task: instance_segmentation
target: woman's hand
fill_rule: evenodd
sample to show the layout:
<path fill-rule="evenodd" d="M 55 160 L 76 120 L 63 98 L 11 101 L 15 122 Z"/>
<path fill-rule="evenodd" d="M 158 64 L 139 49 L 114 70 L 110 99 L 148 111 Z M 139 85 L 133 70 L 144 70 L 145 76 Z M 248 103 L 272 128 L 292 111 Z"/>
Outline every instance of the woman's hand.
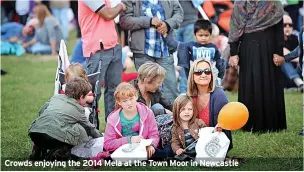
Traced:
<path fill-rule="evenodd" d="M 232 55 L 229 59 L 229 64 L 232 68 L 233 67 L 237 68 L 238 66 L 239 56 L 237 55 L 233 56 Z"/>
<path fill-rule="evenodd" d="M 175 153 L 177 154 L 175 155 L 182 155 L 180 154 L 184 153 L 184 149 L 179 148 Z"/>
<path fill-rule="evenodd" d="M 170 110 L 166 109 L 165 110 L 166 114 L 170 115 L 174 115 L 173 114 Z"/>
<path fill-rule="evenodd" d="M 147 146 L 146 149 L 148 156 L 148 158 L 152 157 L 152 156 L 155 152 L 155 148 L 151 145 L 149 146 Z"/>
<path fill-rule="evenodd" d="M 285 64 L 285 60 L 284 57 L 281 56 L 277 54 L 273 54 L 273 61 L 276 66 L 281 66 L 284 62 Z"/>

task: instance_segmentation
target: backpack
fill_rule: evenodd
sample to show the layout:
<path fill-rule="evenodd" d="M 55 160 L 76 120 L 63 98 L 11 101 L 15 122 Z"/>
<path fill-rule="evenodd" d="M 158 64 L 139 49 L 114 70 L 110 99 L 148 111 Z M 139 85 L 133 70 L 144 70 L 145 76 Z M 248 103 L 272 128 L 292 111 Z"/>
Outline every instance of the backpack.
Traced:
<path fill-rule="evenodd" d="M 155 117 L 158 129 L 161 142 L 160 143 L 161 148 L 163 148 L 167 145 L 170 145 L 171 143 L 171 137 L 172 139 L 171 131 L 173 123 L 173 117 L 172 115 L 164 114 L 163 115 L 159 115 Z"/>

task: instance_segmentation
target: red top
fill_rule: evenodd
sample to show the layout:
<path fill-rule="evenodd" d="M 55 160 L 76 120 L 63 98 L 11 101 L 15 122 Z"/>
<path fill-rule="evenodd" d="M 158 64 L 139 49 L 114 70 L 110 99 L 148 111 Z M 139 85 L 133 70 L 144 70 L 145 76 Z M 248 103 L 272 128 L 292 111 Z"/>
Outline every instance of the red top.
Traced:
<path fill-rule="evenodd" d="M 209 120 L 210 122 L 209 118 L 209 114 L 210 116 L 209 111 L 209 101 L 208 104 L 198 112 L 199 114 L 199 119 L 202 119 L 205 123 L 208 127 L 209 125 Z M 196 105 L 197 103 L 197 97 L 194 97 L 193 100 Z"/>

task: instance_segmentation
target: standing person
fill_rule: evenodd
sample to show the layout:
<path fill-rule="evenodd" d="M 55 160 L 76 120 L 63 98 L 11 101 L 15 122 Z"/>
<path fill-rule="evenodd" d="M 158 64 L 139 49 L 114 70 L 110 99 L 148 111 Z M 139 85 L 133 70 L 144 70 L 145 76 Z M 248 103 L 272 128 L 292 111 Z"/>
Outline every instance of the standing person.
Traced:
<path fill-rule="evenodd" d="M 230 26 L 229 39 L 231 56 L 229 60 L 229 64 L 235 67 L 240 66 L 239 75 L 239 86 L 238 101 L 246 105 L 249 111 L 249 120 L 242 130 L 255 132 L 272 131 L 278 131 L 287 128 L 286 123 L 286 119 L 283 84 L 282 79 L 283 74 L 280 65 L 284 62 L 283 53 L 284 38 L 283 27 L 283 8 L 280 1 L 235 1 L 233 11 L 230 22 Z"/>
<path fill-rule="evenodd" d="M 158 0 L 154 0 L 132 1 L 129 0 L 125 2 L 127 9 L 125 13 L 121 14 L 120 21 L 122 29 L 131 31 L 130 34 L 131 41 L 129 45 L 133 55 L 136 69 L 138 70 L 141 65 L 148 61 L 156 62 L 166 69 L 167 75 L 164 81 L 163 87 L 163 91 L 166 98 L 172 101 L 177 97 L 178 93 L 176 77 L 173 57 L 169 54 L 169 50 L 167 45 L 162 38 L 161 33 L 165 33 L 172 34 L 173 30 L 178 28 L 181 23 L 183 19 L 183 11 L 178 1 L 176 0 L 166 0 L 162 1 Z"/>
<path fill-rule="evenodd" d="M 28 16 L 29 18 L 30 4 L 30 0 L 16 0 L 16 11 L 19 17 L 19 20 L 21 24 L 25 25 L 27 22 Z"/>
<path fill-rule="evenodd" d="M 180 26 L 181 27 L 176 30 L 176 40 L 182 42 L 186 42 L 195 41 L 195 38 L 193 33 L 194 27 L 194 23 L 197 21 L 198 17 L 198 11 L 191 0 L 179 0 L 179 2 L 184 12 L 184 17 L 183 21 Z M 187 89 L 187 79 L 185 71 L 183 67 L 181 69 L 181 77 L 179 85 L 179 93 L 186 93 Z"/>
<path fill-rule="evenodd" d="M 74 15 L 75 22 L 77 34 L 77 38 L 81 38 L 81 33 L 79 24 L 78 19 L 78 1 L 72 1 L 74 0 L 70 1 L 70 5 Z"/>
<path fill-rule="evenodd" d="M 68 39 L 69 33 L 69 23 L 68 14 L 70 6 L 70 1 L 68 0 L 59 0 L 61 1 L 55 0 L 51 0 L 50 3 L 50 7 L 52 11 L 53 14 L 59 22 L 60 24 L 61 29 L 63 34 L 63 38 L 66 40 Z"/>
<path fill-rule="evenodd" d="M 101 61 L 101 72 L 99 80 L 102 84 L 103 80 L 105 84 L 104 98 L 105 108 L 105 120 L 110 112 L 114 111 L 114 92 L 117 85 L 121 82 L 121 78 L 123 67 L 121 62 L 122 60 L 122 47 L 118 43 L 118 38 L 117 33 L 115 27 L 114 18 L 122 11 L 126 10 L 125 4 L 121 3 L 117 4 L 115 7 L 111 8 L 111 0 L 78 0 L 78 18 L 82 36 L 83 50 L 83 56 L 88 57 L 86 60 L 86 66 L 89 74 L 97 72 L 99 67 L 99 61 Z M 97 97 L 99 101 L 101 94 L 101 83 L 99 89 L 98 87 Z M 100 42 L 102 40 L 103 48 L 100 47 Z"/>
<path fill-rule="evenodd" d="M 216 85 L 221 85 L 221 81 L 224 76 L 225 70 L 225 61 L 221 58 L 221 54 L 217 48 L 215 44 L 210 43 L 212 32 L 212 23 L 208 20 L 200 19 L 195 22 L 194 27 L 193 34 L 194 32 L 196 41 L 184 42 L 178 42 L 169 35 L 163 34 L 165 38 L 166 43 L 173 48 L 177 49 L 178 65 L 183 66 L 185 70 L 186 76 L 188 77 L 190 65 L 190 61 L 194 61 L 197 59 L 205 59 L 215 64 L 216 68 L 214 73 L 216 80 Z"/>
<path fill-rule="evenodd" d="M 220 111 L 228 102 L 227 97 L 223 89 L 215 86 L 215 81 L 214 68 L 209 61 L 203 59 L 199 59 L 194 62 L 190 69 L 188 81 L 188 86 L 187 95 L 193 98 L 194 104 L 198 113 L 198 118 L 203 120 L 205 124 L 209 127 L 214 127 L 217 125 L 218 117 Z M 231 131 L 227 130 L 222 130 L 230 140 L 229 150 L 233 148 Z"/>

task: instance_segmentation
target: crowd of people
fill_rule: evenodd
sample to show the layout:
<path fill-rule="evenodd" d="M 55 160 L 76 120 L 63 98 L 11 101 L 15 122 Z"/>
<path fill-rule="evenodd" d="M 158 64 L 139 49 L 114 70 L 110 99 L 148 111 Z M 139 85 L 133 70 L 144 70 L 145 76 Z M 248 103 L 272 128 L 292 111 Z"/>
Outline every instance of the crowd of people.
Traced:
<path fill-rule="evenodd" d="M 229 150 L 233 148 L 231 131 L 226 130 L 217 125 L 217 119 L 221 108 L 229 102 L 224 90 L 229 90 L 231 84 L 238 83 L 238 101 L 244 104 L 249 110 L 249 120 L 242 130 L 252 132 L 277 132 L 287 128 L 284 95 L 284 88 L 289 87 L 290 83 L 303 90 L 302 66 L 303 62 L 303 31 L 299 32 L 304 19 L 299 2 L 288 5 L 289 1 L 243 1 L 235 1 L 231 9 L 229 32 L 213 23 L 214 19 L 201 19 L 197 8 L 204 4 L 202 0 L 183 1 L 173 0 L 150 0 L 117 2 L 105 1 L 79 0 L 75 15 L 79 24 L 79 39 L 76 44 L 71 61 L 78 62 L 82 72 L 88 75 L 98 72 L 101 63 L 99 79 L 103 84 L 97 85 L 97 92 L 91 93 L 94 89 L 89 83 L 85 75 L 76 73 L 67 80 L 64 92 L 51 98 L 40 110 L 38 119 L 31 124 L 29 134 L 35 146 L 31 158 L 35 159 L 44 158 L 41 153 L 50 148 L 52 158 L 64 157 L 72 147 L 87 141 L 89 135 L 95 138 L 102 136 L 83 113 L 89 98 L 93 95 L 99 100 L 104 85 L 104 105 L 106 126 L 104 136 L 104 151 L 113 152 L 125 143 L 138 143 L 142 139 L 152 139 L 152 145 L 147 147 L 148 158 L 162 160 L 194 150 L 193 142 L 198 138 L 198 129 L 205 126 L 216 127 L 218 131 L 224 132 L 230 141 Z M 24 23 L 24 15 L 31 16 L 30 12 L 20 15 L 20 20 L 24 25 L 17 23 L 4 23 L 1 27 L 1 50 L 4 42 L 12 43 L 18 51 L 25 51 L 35 54 L 58 54 L 60 39 L 68 39 L 68 26 L 66 17 L 67 15 L 68 1 L 52 1 L 48 2 L 37 2 L 32 11 L 32 19 Z M 162 135 L 158 118 L 169 118 L 173 120 L 171 135 L 167 144 L 167 135 Z M 137 72 L 127 79 L 124 70 L 129 60 L 131 55 Z M 234 71 L 239 82 L 229 82 L 231 72 L 227 71 Z M 131 52 L 122 47 L 127 45 Z M 294 15 L 296 9 L 298 13 Z"/>

